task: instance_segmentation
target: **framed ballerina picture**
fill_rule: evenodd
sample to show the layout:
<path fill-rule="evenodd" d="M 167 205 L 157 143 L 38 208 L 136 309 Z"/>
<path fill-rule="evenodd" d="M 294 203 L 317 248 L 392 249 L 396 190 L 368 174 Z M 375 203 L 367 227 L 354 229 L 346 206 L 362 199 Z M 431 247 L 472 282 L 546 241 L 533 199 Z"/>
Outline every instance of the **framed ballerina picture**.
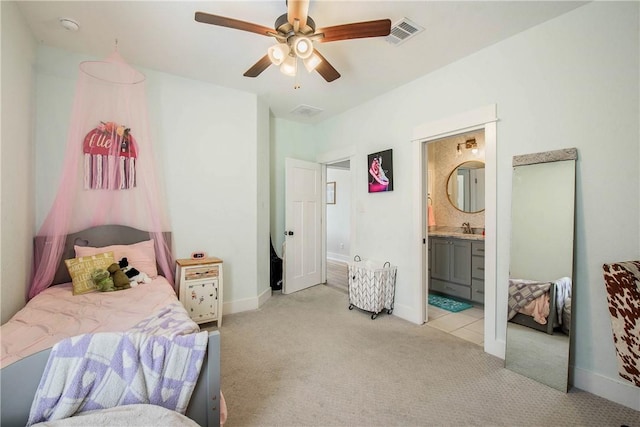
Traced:
<path fill-rule="evenodd" d="M 382 151 L 368 155 L 368 163 L 367 167 L 368 171 L 368 192 L 370 193 L 374 192 L 393 191 L 393 176 L 392 153 L 392 149 Z"/>

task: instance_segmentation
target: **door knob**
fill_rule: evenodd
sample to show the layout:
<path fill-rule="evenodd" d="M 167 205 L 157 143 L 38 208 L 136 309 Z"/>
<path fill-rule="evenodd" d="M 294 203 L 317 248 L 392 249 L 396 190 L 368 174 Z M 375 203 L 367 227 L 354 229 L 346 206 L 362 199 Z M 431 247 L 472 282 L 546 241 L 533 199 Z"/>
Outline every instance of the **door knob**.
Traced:
<path fill-rule="evenodd" d="M 292 231 L 285 231 L 284 233 L 285 237 L 286 235 L 293 236 L 294 234 L 294 232 Z"/>

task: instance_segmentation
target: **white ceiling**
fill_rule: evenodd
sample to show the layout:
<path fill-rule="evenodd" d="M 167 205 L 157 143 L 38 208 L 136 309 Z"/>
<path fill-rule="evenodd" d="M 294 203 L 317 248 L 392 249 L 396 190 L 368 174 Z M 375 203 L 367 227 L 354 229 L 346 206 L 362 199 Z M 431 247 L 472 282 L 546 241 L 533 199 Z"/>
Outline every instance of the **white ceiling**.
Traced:
<path fill-rule="evenodd" d="M 329 84 L 316 71 L 309 75 L 302 66 L 298 76 L 299 89 L 294 89 L 295 79 L 281 74 L 276 66 L 271 66 L 256 78 L 243 77 L 243 73 L 265 54 L 274 39 L 253 33 L 199 23 L 194 20 L 194 12 L 201 11 L 271 27 L 277 17 L 286 12 L 285 0 L 263 1 L 20 1 L 19 6 L 36 39 L 43 44 L 100 58 L 108 56 L 114 49 L 116 38 L 120 54 L 131 64 L 257 94 L 269 105 L 274 116 L 307 123 L 322 121 L 515 34 L 581 6 L 584 2 L 562 1 L 356 1 L 312 0 L 308 11 L 318 28 L 354 22 L 388 18 L 394 23 L 405 17 L 424 27 L 425 31 L 397 46 L 385 41 L 383 37 L 321 43 L 315 46 L 342 76 Z M 300 104 L 322 109 L 322 113 L 310 117 L 290 113 Z M 73 19 L 80 24 L 80 31 L 74 32 L 63 29 L 58 22 L 61 17 Z"/>

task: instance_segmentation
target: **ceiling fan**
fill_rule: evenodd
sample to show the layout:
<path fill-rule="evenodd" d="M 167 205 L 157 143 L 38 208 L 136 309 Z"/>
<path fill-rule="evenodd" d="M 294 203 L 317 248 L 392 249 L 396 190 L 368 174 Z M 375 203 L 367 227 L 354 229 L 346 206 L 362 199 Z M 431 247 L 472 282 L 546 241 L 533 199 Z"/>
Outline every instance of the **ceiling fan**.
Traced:
<path fill-rule="evenodd" d="M 385 19 L 339 25 L 317 29 L 314 21 L 308 14 L 310 0 L 287 0 L 287 12 L 276 19 L 273 29 L 260 25 L 202 12 L 195 12 L 195 20 L 199 22 L 251 32 L 275 38 L 278 43 L 269 48 L 267 54 L 263 57 L 243 74 L 247 77 L 256 77 L 272 64 L 277 65 L 284 74 L 295 76 L 297 71 L 297 58 L 301 59 L 305 67 L 309 72 L 316 70 L 327 82 L 331 82 L 340 77 L 339 72 L 314 48 L 313 43 L 318 42 L 323 43 L 351 39 L 385 36 L 390 34 L 391 23 L 390 19 Z"/>

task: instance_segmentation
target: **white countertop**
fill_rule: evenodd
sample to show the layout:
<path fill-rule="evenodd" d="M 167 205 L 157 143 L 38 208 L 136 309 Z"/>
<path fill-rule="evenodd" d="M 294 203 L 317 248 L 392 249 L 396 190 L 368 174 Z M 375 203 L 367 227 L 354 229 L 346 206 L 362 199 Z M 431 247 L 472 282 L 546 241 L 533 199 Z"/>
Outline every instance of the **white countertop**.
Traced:
<path fill-rule="evenodd" d="M 428 231 L 428 236 L 439 237 L 449 237 L 461 239 L 481 241 L 485 241 L 485 236 L 481 234 L 475 234 L 463 233 L 459 231 L 447 230 L 439 230 L 435 231 Z"/>

